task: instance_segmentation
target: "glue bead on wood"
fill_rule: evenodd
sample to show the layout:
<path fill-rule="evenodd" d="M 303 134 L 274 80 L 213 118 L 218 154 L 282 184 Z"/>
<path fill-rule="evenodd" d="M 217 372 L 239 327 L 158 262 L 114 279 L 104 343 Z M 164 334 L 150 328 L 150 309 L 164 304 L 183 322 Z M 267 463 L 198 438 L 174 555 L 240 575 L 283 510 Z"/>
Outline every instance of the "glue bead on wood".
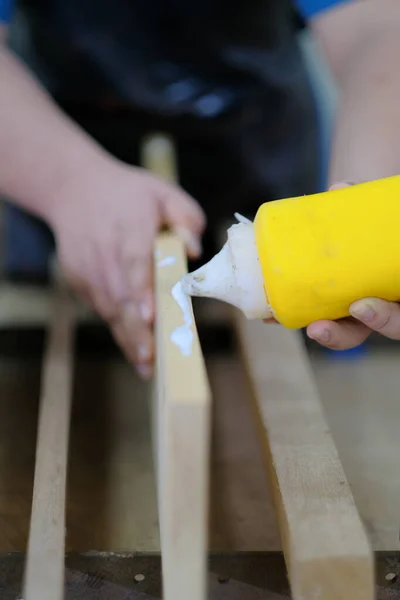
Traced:
<path fill-rule="evenodd" d="M 400 301 L 400 175 L 322 193 L 268 202 L 259 208 L 253 224 L 244 219 L 229 229 L 227 242 L 219 253 L 208 263 L 182 279 L 183 289 L 190 295 L 215 298 L 236 306 L 250 319 L 268 318 L 272 317 L 288 328 L 302 328 L 314 321 L 322 319 L 334 320 L 349 316 L 349 307 L 354 301 L 368 297 L 377 297 L 391 301 Z"/>

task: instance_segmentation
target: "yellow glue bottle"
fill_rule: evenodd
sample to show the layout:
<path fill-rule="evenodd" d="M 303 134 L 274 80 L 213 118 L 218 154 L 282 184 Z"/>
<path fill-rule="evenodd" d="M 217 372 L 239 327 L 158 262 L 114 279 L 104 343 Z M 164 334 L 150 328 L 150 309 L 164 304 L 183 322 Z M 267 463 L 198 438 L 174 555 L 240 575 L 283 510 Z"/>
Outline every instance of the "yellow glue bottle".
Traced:
<path fill-rule="evenodd" d="M 400 175 L 323 193 L 268 202 L 260 207 L 253 223 L 244 219 L 229 229 L 227 241 L 220 252 L 208 263 L 193 273 L 185 275 L 182 281 L 183 289 L 192 296 L 212 297 L 236 306 L 250 319 L 265 319 L 273 317 L 284 326 L 290 328 L 302 328 L 314 321 L 322 319 L 335 320 L 349 315 L 349 307 L 354 301 L 367 297 L 376 297 L 392 301 L 400 301 Z"/>

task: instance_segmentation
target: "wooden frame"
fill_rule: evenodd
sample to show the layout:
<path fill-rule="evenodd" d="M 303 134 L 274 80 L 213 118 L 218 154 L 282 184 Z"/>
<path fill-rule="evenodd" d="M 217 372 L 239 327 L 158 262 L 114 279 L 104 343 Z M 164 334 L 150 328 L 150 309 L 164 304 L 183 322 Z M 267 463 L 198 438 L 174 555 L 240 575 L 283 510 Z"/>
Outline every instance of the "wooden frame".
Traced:
<path fill-rule="evenodd" d="M 260 327 L 260 323 L 248 322 L 236 314 L 234 318 L 254 395 L 256 414 L 266 453 L 266 463 L 274 498 L 294 600 L 371 600 L 374 596 L 374 577 L 373 556 L 324 416 L 305 354 L 297 335 L 278 326 Z M 204 363 L 193 319 L 191 326 L 194 344 L 188 357 L 171 340 L 171 333 L 183 324 L 184 315 L 171 294 L 171 288 L 187 269 L 183 244 L 174 234 L 161 234 L 157 242 L 154 265 L 157 311 L 156 334 L 157 354 L 153 409 L 153 435 L 157 485 L 165 600 L 206 600 L 206 563 L 208 512 L 208 472 L 210 429 L 210 395 Z M 44 381 L 39 425 L 33 506 L 25 578 L 25 600 L 61 600 L 63 596 L 65 489 L 72 374 L 72 333 L 78 316 L 66 289 L 57 284 L 54 291 L 54 317 L 50 324 L 49 343 L 43 365 Z M 177 178 L 170 141 L 158 136 L 144 146 L 143 162 L 148 168 L 172 180 Z M 46 318 L 46 310 L 34 314 L 36 321 Z"/>

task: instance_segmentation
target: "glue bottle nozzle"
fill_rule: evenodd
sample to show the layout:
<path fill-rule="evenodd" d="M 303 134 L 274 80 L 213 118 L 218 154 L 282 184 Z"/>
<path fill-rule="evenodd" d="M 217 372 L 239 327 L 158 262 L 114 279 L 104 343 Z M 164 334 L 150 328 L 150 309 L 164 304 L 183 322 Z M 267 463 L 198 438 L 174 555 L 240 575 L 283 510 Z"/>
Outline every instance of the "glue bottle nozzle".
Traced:
<path fill-rule="evenodd" d="M 250 222 L 241 222 L 232 226 L 228 230 L 228 239 L 220 251 L 209 262 L 193 272 L 185 275 L 182 279 L 183 288 L 186 293 L 193 296 L 214 298 L 223 301 L 240 309 L 249 319 L 263 319 L 270 318 L 272 314 L 265 295 L 262 273 L 258 257 L 254 233 L 254 225 Z"/>

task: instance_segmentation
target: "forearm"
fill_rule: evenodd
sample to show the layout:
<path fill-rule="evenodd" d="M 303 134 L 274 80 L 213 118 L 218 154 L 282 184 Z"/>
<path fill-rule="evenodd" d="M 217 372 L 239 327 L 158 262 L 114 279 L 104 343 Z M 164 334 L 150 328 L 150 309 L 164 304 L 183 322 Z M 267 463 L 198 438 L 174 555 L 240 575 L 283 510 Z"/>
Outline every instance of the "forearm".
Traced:
<path fill-rule="evenodd" d="M 339 91 L 339 104 L 332 150 L 329 179 L 331 183 L 342 181 L 364 181 L 400 173 L 400 71 L 398 62 L 400 58 L 400 28 L 395 28 L 375 37 L 366 38 L 365 43 L 358 46 L 348 58 L 338 77 Z"/>
<path fill-rule="evenodd" d="M 51 99 L 24 67 L 8 50 L 0 45 L 0 193 L 8 197 L 27 210 L 48 220 L 59 190 L 84 169 L 89 169 L 107 156 L 98 145 L 64 115 L 53 103 Z"/>

